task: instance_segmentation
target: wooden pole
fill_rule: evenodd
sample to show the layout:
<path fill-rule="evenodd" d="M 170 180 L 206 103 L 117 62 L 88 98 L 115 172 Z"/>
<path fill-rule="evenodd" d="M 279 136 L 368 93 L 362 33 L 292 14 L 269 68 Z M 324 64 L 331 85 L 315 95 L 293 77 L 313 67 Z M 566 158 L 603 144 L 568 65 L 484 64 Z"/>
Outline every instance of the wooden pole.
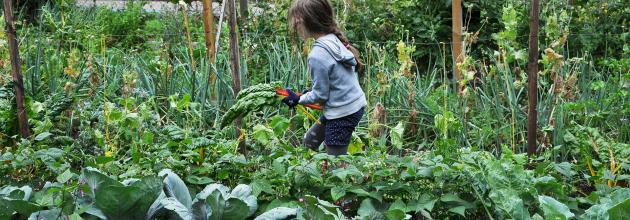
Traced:
<path fill-rule="evenodd" d="M 248 15 L 248 1 L 246 0 L 239 0 L 240 12 L 240 18 L 242 22 L 245 22 Z"/>
<path fill-rule="evenodd" d="M 19 131 L 22 138 L 26 138 L 30 136 L 30 131 L 28 123 L 28 118 L 27 114 L 25 110 L 24 97 L 24 89 L 22 76 L 21 71 L 21 67 L 19 55 L 19 47 L 16 38 L 16 32 L 15 27 L 13 21 L 12 0 L 4 0 L 4 6 L 5 26 L 7 38 L 9 42 L 9 50 L 12 67 L 13 86 L 14 86 L 16 100 L 17 106 L 17 114 Z"/>
<path fill-rule="evenodd" d="M 215 38 L 213 29 L 214 17 L 212 13 L 212 4 L 211 0 L 203 0 L 203 13 L 205 37 L 205 41 L 207 52 L 207 57 L 210 62 L 214 64 L 215 51 L 214 38 Z"/>
<path fill-rule="evenodd" d="M 218 54 L 221 33 L 222 31 L 222 27 L 226 4 L 227 4 L 226 0 L 223 0 L 222 4 L 221 5 L 221 9 L 218 23 L 217 28 L 215 43 L 215 52 L 214 50 L 215 55 L 217 54 Z M 216 63 L 216 56 L 215 56 L 213 62 L 214 63 Z"/>
<path fill-rule="evenodd" d="M 462 21 L 462 13 L 461 0 L 452 0 L 452 38 L 453 64 L 453 72 L 457 80 L 457 82 L 461 82 L 462 78 L 460 70 L 458 69 L 457 64 L 463 62 L 462 45 L 462 41 L 461 37 L 463 24 Z M 461 91 L 461 86 L 458 85 L 458 90 Z"/>
<path fill-rule="evenodd" d="M 530 28 L 529 45 L 528 70 L 528 116 L 527 139 L 528 146 L 527 151 L 528 156 L 530 157 L 535 153 L 537 145 L 536 143 L 537 139 L 537 85 L 538 63 L 538 45 L 539 23 L 539 0 L 532 0 L 531 3 L 530 19 L 529 24 Z"/>
<path fill-rule="evenodd" d="M 212 13 L 212 4 L 211 0 L 202 0 L 203 8 L 203 17 L 205 37 L 206 52 L 207 62 L 214 64 L 215 62 L 214 30 L 213 29 L 214 16 Z M 216 73 L 210 69 L 208 77 L 208 86 L 212 86 L 213 89 L 216 79 Z M 197 165 L 202 165 L 205 158 L 205 149 L 203 146 L 199 148 L 199 153 L 200 159 Z M 211 94 L 214 96 L 214 92 Z"/>
<path fill-rule="evenodd" d="M 188 14 L 188 7 L 185 2 L 184 4 L 181 5 L 182 12 L 184 17 L 184 26 L 186 33 L 189 49 L 190 56 L 191 62 L 191 68 L 193 72 L 196 72 L 196 64 L 195 64 L 193 48 L 192 40 L 190 32 Z"/>
<path fill-rule="evenodd" d="M 229 33 L 230 55 L 231 66 L 233 86 L 234 95 L 238 94 L 241 88 L 240 71 L 240 57 L 239 53 L 237 33 L 236 9 L 235 0 L 228 0 L 228 8 L 229 10 L 228 21 L 230 29 Z M 235 121 L 236 132 L 239 142 L 239 150 L 242 154 L 246 154 L 247 152 L 243 139 L 241 136 L 241 130 L 242 116 L 239 116 Z"/>
<path fill-rule="evenodd" d="M 207 55 L 207 59 L 210 64 L 215 64 L 216 62 L 215 37 L 213 28 L 214 24 L 214 16 L 212 12 L 212 0 L 203 0 L 203 16 L 205 36 L 205 42 Z M 208 77 L 207 84 L 209 88 L 211 86 L 212 95 L 211 93 L 212 99 L 216 98 L 215 85 L 217 77 L 216 73 L 213 68 L 208 68 Z"/>

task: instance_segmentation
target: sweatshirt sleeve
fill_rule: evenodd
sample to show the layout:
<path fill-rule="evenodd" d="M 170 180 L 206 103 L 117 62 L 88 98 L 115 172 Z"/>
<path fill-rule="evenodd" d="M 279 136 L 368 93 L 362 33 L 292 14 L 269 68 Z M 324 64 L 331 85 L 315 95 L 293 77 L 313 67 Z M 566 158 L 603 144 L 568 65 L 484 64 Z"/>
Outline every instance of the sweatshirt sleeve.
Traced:
<path fill-rule="evenodd" d="M 330 87 L 329 76 L 330 66 L 326 65 L 315 57 L 308 59 L 308 64 L 313 82 L 313 85 L 311 91 L 304 94 L 300 97 L 299 103 L 302 104 L 325 103 L 328 99 L 329 95 L 329 85 Z"/>

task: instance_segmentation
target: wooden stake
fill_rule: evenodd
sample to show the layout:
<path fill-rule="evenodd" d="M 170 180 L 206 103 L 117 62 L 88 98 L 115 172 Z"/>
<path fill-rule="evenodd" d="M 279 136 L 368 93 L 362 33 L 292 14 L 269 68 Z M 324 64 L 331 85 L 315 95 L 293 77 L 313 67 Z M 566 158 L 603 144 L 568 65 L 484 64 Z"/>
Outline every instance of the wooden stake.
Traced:
<path fill-rule="evenodd" d="M 205 36 L 205 41 L 207 56 L 207 61 L 214 65 L 215 61 L 215 56 L 214 35 L 213 24 L 214 20 L 214 16 L 212 13 L 212 4 L 211 0 L 202 0 L 203 8 L 203 17 Z M 208 86 L 212 86 L 213 89 L 216 78 L 213 74 L 217 74 L 210 69 L 208 79 Z M 204 146 L 199 148 L 199 153 L 200 159 L 197 165 L 202 165 L 205 158 L 205 150 Z M 213 96 L 215 95 L 213 91 Z"/>
<path fill-rule="evenodd" d="M 187 36 L 188 43 L 190 56 L 191 60 L 191 68 L 193 72 L 196 72 L 196 67 L 194 57 L 193 46 L 190 31 L 188 17 L 188 8 L 186 4 L 185 3 L 182 5 L 181 6 L 184 18 L 184 26 Z"/>
<path fill-rule="evenodd" d="M 235 0 L 228 0 L 228 6 L 229 12 L 228 21 L 230 29 L 229 36 L 230 56 L 232 76 L 233 86 L 234 95 L 238 94 L 241 88 L 240 71 L 240 57 L 239 53 L 237 32 L 236 15 L 236 9 Z M 237 137 L 241 137 L 241 130 L 242 116 L 240 116 L 235 120 L 236 134 Z M 242 154 L 246 154 L 247 150 L 243 141 L 239 139 L 239 150 Z"/>
<path fill-rule="evenodd" d="M 537 146 L 537 85 L 538 63 L 538 45 L 539 23 L 539 0 L 532 0 L 531 5 L 529 26 L 530 26 L 529 48 L 528 67 L 528 116 L 527 139 L 528 146 L 527 149 L 527 153 L 530 158 L 535 153 Z"/>
<path fill-rule="evenodd" d="M 223 0 L 222 4 L 221 5 L 221 10 L 218 23 L 217 28 L 215 43 L 215 55 L 219 53 L 218 52 L 220 45 L 220 38 L 222 30 L 223 18 L 224 18 L 225 8 L 227 3 L 226 0 Z M 213 62 L 214 63 L 216 63 L 216 55 Z"/>
<path fill-rule="evenodd" d="M 462 13 L 461 0 L 452 0 L 452 39 L 453 65 L 453 72 L 457 80 L 457 82 L 461 82 L 462 78 L 461 73 L 456 64 L 463 62 L 464 58 L 462 52 L 462 41 L 461 37 L 462 31 Z M 458 90 L 461 91 L 461 87 L 458 83 Z"/>
<path fill-rule="evenodd" d="M 9 42 L 9 50 L 12 67 L 13 84 L 15 92 L 17 107 L 17 114 L 19 130 L 22 138 L 26 138 L 30 136 L 30 131 L 28 121 L 28 117 L 25 109 L 24 98 L 24 89 L 22 76 L 21 71 L 21 67 L 19 55 L 19 47 L 16 38 L 16 32 L 15 27 L 13 21 L 12 0 L 4 0 L 4 10 L 6 35 Z"/>
<path fill-rule="evenodd" d="M 239 0 L 240 12 L 240 18 L 242 22 L 245 22 L 248 15 L 248 1 L 246 0 Z"/>
<path fill-rule="evenodd" d="M 215 38 L 213 29 L 214 17 L 212 13 L 212 4 L 211 0 L 203 0 L 203 10 L 205 38 L 206 47 L 207 51 L 207 56 L 209 61 L 214 64 L 215 58 L 215 51 L 214 38 Z"/>
<path fill-rule="evenodd" d="M 212 0 L 203 0 L 203 14 L 205 37 L 205 41 L 207 56 L 207 60 L 211 65 L 216 63 L 215 41 L 214 43 L 215 38 L 213 26 L 214 20 L 214 16 L 212 12 Z M 217 77 L 216 73 L 213 68 L 209 68 L 208 73 L 208 87 L 211 87 L 212 94 L 211 95 L 213 99 L 216 97 L 215 86 L 216 81 Z"/>

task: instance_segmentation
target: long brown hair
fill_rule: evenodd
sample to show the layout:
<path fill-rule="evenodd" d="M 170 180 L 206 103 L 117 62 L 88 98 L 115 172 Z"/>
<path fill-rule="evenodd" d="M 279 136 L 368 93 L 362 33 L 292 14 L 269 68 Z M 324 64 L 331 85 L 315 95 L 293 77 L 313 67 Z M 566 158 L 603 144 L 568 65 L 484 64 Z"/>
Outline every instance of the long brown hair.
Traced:
<path fill-rule="evenodd" d="M 355 47 L 351 45 L 348 39 L 338 26 L 334 19 L 333 10 L 328 0 L 296 0 L 289 10 L 288 14 L 290 26 L 293 30 L 297 30 L 300 22 L 303 24 L 307 32 L 314 34 L 327 34 L 332 33 L 336 35 L 337 37 L 344 45 L 348 49 L 352 52 L 357 62 L 357 66 L 356 70 L 361 74 L 363 73 L 365 66 L 360 57 L 360 53 Z"/>

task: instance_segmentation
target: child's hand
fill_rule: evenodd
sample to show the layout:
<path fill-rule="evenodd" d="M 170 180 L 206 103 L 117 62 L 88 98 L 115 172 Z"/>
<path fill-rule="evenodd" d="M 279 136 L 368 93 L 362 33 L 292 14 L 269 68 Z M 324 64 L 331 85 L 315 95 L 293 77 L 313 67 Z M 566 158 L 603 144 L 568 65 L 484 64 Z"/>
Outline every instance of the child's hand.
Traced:
<path fill-rule="evenodd" d="M 294 107 L 299 104 L 299 99 L 300 99 L 298 95 L 291 90 L 290 89 L 286 89 L 288 96 L 281 101 L 290 107 Z"/>

